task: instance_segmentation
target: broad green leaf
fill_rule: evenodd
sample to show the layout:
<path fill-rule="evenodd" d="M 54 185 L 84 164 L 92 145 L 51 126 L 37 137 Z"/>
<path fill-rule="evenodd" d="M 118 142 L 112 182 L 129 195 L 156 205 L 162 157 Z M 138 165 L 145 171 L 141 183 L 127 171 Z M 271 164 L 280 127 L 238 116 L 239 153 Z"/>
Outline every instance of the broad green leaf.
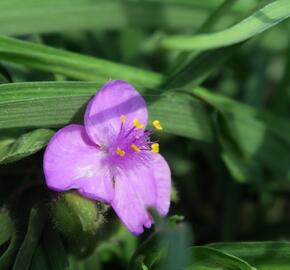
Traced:
<path fill-rule="evenodd" d="M 44 147 L 54 133 L 54 131 L 47 129 L 39 129 L 24 134 L 20 136 L 15 135 L 7 136 L 2 135 L 0 138 L 0 164 L 3 164 L 15 161 L 30 155 L 36 152 Z"/>
<path fill-rule="evenodd" d="M 19 250 L 17 255 L 13 266 L 13 270 L 26 270 L 30 269 L 31 260 L 39 243 L 40 239 L 46 220 L 47 214 L 43 206 L 39 206 L 31 209 L 28 226 L 27 232 L 25 236 L 24 240 Z"/>
<path fill-rule="evenodd" d="M 185 269 L 189 270 L 257 270 L 245 261 L 228 253 L 220 251 L 216 249 L 208 247 L 196 246 L 198 247 L 192 247 L 190 250 L 192 254 L 192 262 L 190 266 Z"/>
<path fill-rule="evenodd" d="M 233 255 L 243 259 L 250 263 L 258 269 L 261 270 L 284 270 L 289 269 L 290 265 L 289 256 L 290 258 L 290 242 L 246 242 L 224 243 L 214 243 L 209 246 L 219 250 Z"/>
<path fill-rule="evenodd" d="M 132 1 L 78 0 L 42 0 L 41 3 L 37 0 L 0 0 L 0 34 L 14 35 L 34 33 L 57 32 L 70 30 L 75 31 L 84 29 L 93 30 L 102 30 L 121 29 L 132 26 L 147 27 L 160 27 L 170 29 L 191 29 L 195 27 L 207 17 L 209 12 L 222 2 L 222 0 L 207 1 L 201 2 L 196 0 L 192 1 L 183 1 L 177 0 L 165 1 L 161 0 L 136 2 Z M 250 9 L 253 5 L 253 1 L 249 0 L 245 0 L 238 4 L 235 13 L 240 13 Z M 227 20 L 231 23 L 235 14 L 227 14 Z"/>
<path fill-rule="evenodd" d="M 278 0 L 272 2 L 237 24 L 225 30 L 219 32 L 207 34 L 203 34 L 192 36 L 186 36 L 178 35 L 165 37 L 161 42 L 161 46 L 168 49 L 173 49 L 189 51 L 196 50 L 207 50 L 226 46 L 244 41 L 262 32 L 286 19 L 290 16 L 290 0 Z"/>
<path fill-rule="evenodd" d="M 112 62 L 105 60 L 66 51 L 63 50 L 26 41 L 23 41 L 3 36 L 0 36 L 0 60 L 4 60 L 23 65 L 27 67 L 63 75 L 80 80 L 96 80 L 101 79 L 105 80 L 112 79 L 121 79 L 126 80 L 132 83 L 136 83 L 148 86 L 158 85 L 160 83 L 162 76 L 156 73 L 125 65 Z"/>
<path fill-rule="evenodd" d="M 60 127 L 70 123 L 83 123 L 83 115 L 86 105 L 89 100 L 101 86 L 101 83 L 61 82 L 39 83 L 20 83 L 4 85 L 0 85 L 0 129 L 13 128 L 35 128 Z M 203 104 L 199 101 L 187 94 L 160 94 L 160 91 L 154 90 L 147 90 L 136 86 L 140 93 L 144 95 L 148 103 L 149 109 L 150 120 L 159 119 L 163 125 L 166 132 L 191 138 L 204 141 L 211 141 L 213 136 L 209 119 Z"/>
<path fill-rule="evenodd" d="M 11 219 L 6 212 L 2 212 L 1 215 L 1 225 L 4 227 L 0 229 L 4 231 L 2 232 L 5 233 L 5 229 L 7 234 L 8 232 L 9 234 L 10 241 L 6 250 L 1 254 L 0 259 L 0 270 L 5 270 L 10 268 L 14 258 L 14 256 L 17 250 L 18 244 L 18 240 L 16 230 L 12 220 Z M 2 240 L 1 241 L 5 240 L 6 237 L 7 239 L 7 236 L 1 236 Z M 6 225 L 6 229 L 5 228 Z"/>

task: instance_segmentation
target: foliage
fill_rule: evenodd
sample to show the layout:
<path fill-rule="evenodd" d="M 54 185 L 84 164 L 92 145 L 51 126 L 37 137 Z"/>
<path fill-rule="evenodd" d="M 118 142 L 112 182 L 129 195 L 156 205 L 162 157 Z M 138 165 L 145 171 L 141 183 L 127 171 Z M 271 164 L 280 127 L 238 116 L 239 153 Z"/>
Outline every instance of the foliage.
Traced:
<path fill-rule="evenodd" d="M 0 5 L 0 199 L 0 269 L 26 270 L 61 270 L 136 269 L 259 270 L 290 269 L 290 215 L 289 211 L 290 151 L 289 97 L 290 83 L 290 4 L 289 0 L 207 0 L 156 0 L 152 1 L 114 0 L 1 0 Z M 88 101 L 100 86 L 109 79 L 123 79 L 133 84 L 145 98 L 149 106 L 150 120 L 159 119 L 165 131 L 159 135 L 161 151 L 170 164 L 173 178 L 172 204 L 169 218 L 161 219 L 152 212 L 157 225 L 138 238 L 128 232 L 105 205 L 89 201 L 73 193 L 59 194 L 48 190 L 44 183 L 42 168 L 43 149 L 56 130 L 69 123 L 82 123 L 84 110 Z"/>

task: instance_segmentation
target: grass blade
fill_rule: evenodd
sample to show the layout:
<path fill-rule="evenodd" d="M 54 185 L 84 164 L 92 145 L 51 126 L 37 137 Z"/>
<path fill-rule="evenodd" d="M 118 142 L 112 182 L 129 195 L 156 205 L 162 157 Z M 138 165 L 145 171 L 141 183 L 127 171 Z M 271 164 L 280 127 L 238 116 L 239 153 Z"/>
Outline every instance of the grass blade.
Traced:
<path fill-rule="evenodd" d="M 43 45 L 36 44 L 31 42 L 23 41 L 3 36 L 0 36 L 0 59 L 26 66 L 27 67 L 63 75 L 76 79 L 82 80 L 117 79 L 121 78 L 132 83 L 137 83 L 148 86 L 158 85 L 161 80 L 161 75 L 156 73 L 121 64 L 115 63 L 105 60 L 82 55 L 58 49 Z"/>
<path fill-rule="evenodd" d="M 219 32 L 207 34 L 203 34 L 192 36 L 184 36 L 178 35 L 165 37 L 161 42 L 161 46 L 167 49 L 172 49 L 188 51 L 197 50 L 205 50 L 223 47 L 238 43 L 246 40 L 276 25 L 290 16 L 290 0 L 277 0 L 267 5 L 244 20 L 225 30 Z"/>
<path fill-rule="evenodd" d="M 214 9 L 220 4 L 221 0 L 211 1 L 179 1 L 181 0 L 169 1 L 158 0 L 152 1 L 119 1 L 113 0 L 109 1 L 101 0 L 42 0 L 41 3 L 37 0 L 0 0 L 0 33 L 10 35 L 20 35 L 34 33 L 47 33 L 74 30 L 72 31 L 85 30 L 110 30 L 122 29 L 134 26 L 147 28 L 160 27 L 167 29 L 193 29 L 208 16 L 209 12 Z M 235 13 L 241 13 L 252 7 L 251 3 L 242 3 L 236 7 Z M 235 14 L 226 14 L 227 20 L 231 21 Z"/>

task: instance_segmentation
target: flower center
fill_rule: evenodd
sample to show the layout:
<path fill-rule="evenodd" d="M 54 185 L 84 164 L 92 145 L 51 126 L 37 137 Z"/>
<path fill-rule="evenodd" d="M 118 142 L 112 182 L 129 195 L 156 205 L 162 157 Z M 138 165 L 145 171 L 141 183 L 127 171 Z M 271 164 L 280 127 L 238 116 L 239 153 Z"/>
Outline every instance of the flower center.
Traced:
<path fill-rule="evenodd" d="M 149 158 L 150 153 L 159 153 L 159 143 L 151 141 L 150 136 L 153 133 L 157 130 L 161 130 L 163 129 L 160 123 L 160 121 L 156 120 L 153 121 L 153 128 L 146 131 L 144 129 L 144 124 L 135 118 L 131 123 L 127 123 L 125 115 L 120 115 L 120 130 L 118 134 L 111 144 L 108 148 L 108 159 L 110 163 L 124 164 L 132 160 L 144 161 Z"/>

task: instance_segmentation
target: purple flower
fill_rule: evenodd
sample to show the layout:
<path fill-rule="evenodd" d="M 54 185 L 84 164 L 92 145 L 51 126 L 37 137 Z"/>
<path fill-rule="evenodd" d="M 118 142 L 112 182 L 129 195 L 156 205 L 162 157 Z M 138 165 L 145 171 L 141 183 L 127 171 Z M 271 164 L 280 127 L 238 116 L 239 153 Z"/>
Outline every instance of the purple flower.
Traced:
<path fill-rule="evenodd" d="M 151 141 L 150 136 L 155 129 L 163 129 L 158 120 L 152 121 L 155 128 L 145 131 L 147 123 L 148 113 L 146 103 L 140 94 L 129 84 L 123 81 L 108 81 L 90 102 L 85 110 L 84 125 L 71 124 L 61 129 L 52 137 L 47 147 L 44 158 L 44 172 L 48 187 L 57 191 L 63 191 L 75 189 L 85 197 L 110 204 L 128 229 L 135 234 L 143 233 L 144 227 L 149 228 L 153 222 L 152 218 L 147 211 L 148 207 L 156 208 L 161 216 L 167 215 L 170 205 L 171 176 L 168 164 L 159 153 L 159 144 Z"/>

